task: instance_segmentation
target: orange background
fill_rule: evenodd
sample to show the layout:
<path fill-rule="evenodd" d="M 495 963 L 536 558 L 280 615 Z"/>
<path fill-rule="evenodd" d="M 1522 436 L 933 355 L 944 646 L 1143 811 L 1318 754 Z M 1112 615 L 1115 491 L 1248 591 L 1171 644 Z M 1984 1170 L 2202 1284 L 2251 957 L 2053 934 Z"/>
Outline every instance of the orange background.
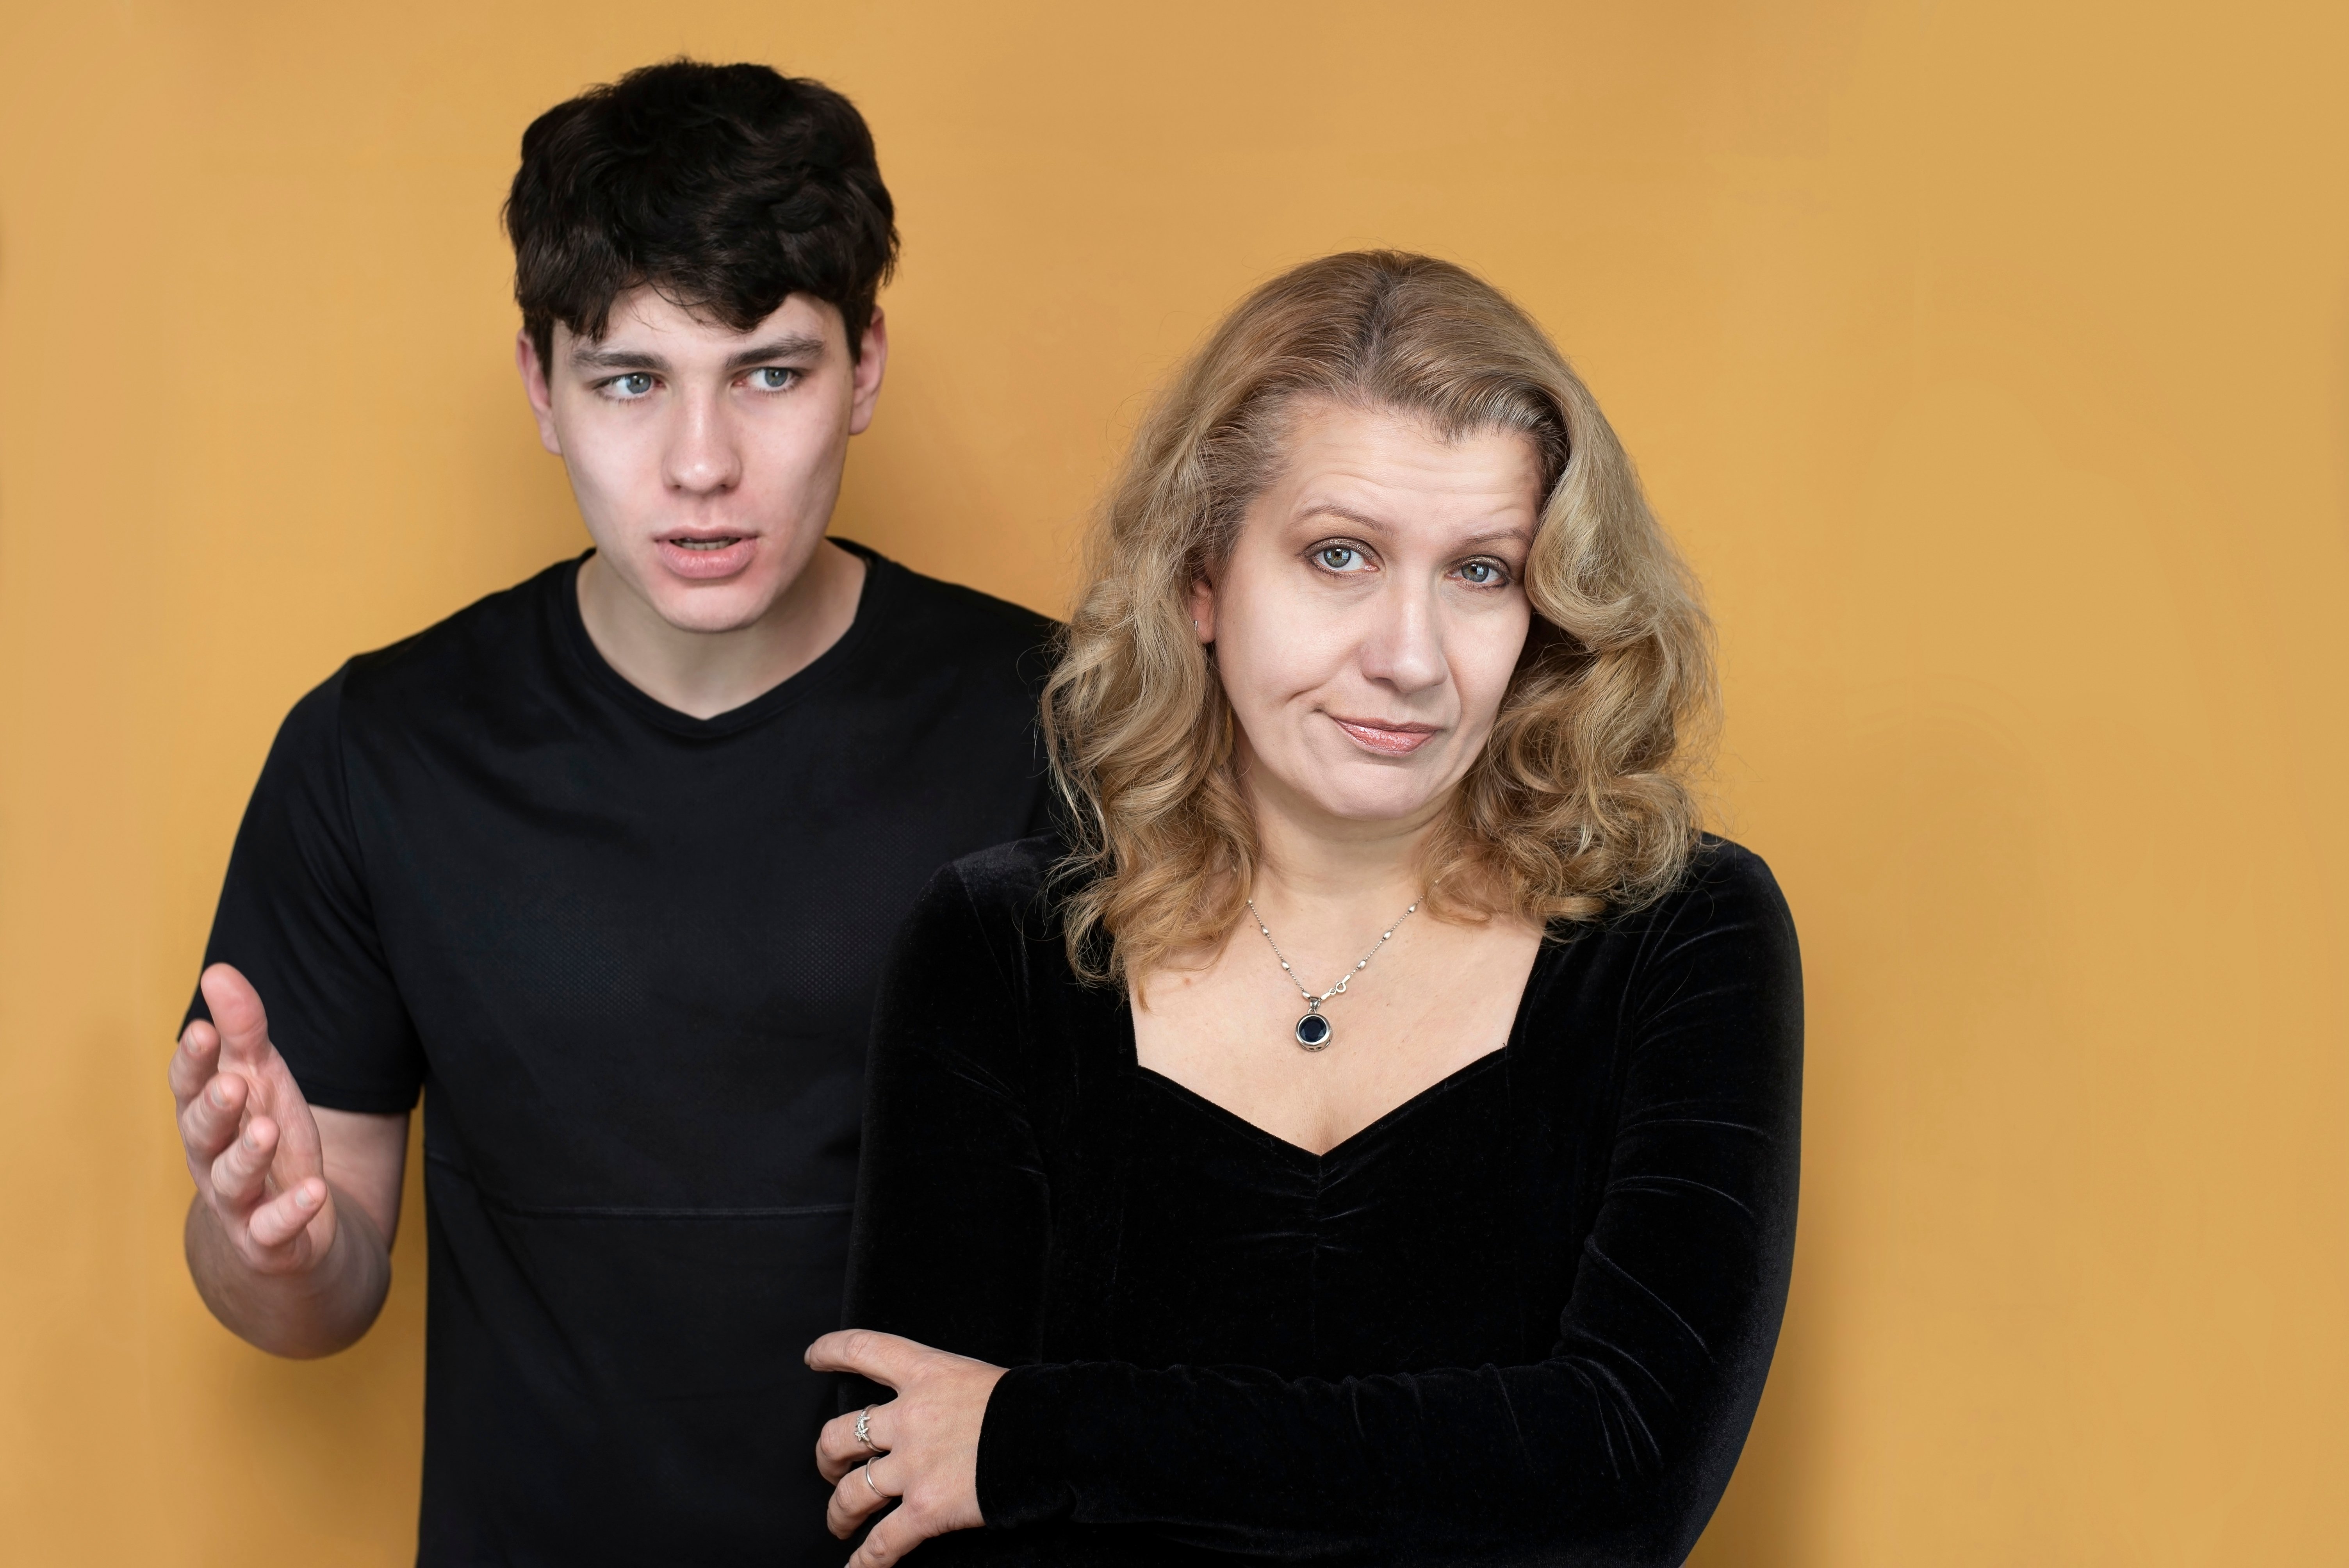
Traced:
<path fill-rule="evenodd" d="M 277 1363 L 233 1341 L 196 1302 L 178 1254 L 186 1191 L 161 1073 L 243 801 L 282 713 L 349 652 L 390 641 L 584 544 L 557 463 L 537 449 L 510 365 L 509 263 L 494 218 L 523 124 L 578 88 L 670 52 L 762 59 L 838 84 L 873 119 L 906 240 L 880 422 L 854 449 L 839 528 L 925 570 L 1057 609 L 1074 534 L 1148 388 L 1247 284 L 1301 257 L 1370 242 L 1428 249 L 1482 269 L 1547 323 L 1602 398 L 1707 583 L 1722 626 L 1729 713 L 1719 817 L 1778 869 L 1806 936 L 1812 1023 L 1802 1245 L 1785 1337 L 1747 1459 L 1697 1559 L 1707 1565 L 2349 1563 L 2333 1493 L 2349 1464 L 2349 1053 L 2344 1053 L 2349 434 L 2349 31 L 2336 5 L 1876 0 L 1622 4 L 645 5 L 410 0 L 396 6 L 17 0 L 0 15 L 0 1552 L 13 1564 L 405 1562 L 412 1552 L 419 1430 L 422 1224 L 411 1208 L 388 1312 L 361 1347 L 322 1365 Z"/>

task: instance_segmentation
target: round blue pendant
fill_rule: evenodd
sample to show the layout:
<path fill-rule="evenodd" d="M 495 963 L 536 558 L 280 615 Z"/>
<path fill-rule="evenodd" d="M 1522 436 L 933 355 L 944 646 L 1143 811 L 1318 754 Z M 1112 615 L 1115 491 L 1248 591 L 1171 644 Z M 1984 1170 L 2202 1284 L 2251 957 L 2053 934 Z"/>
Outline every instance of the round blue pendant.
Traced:
<path fill-rule="evenodd" d="M 1331 1036 L 1331 1029 L 1328 1019 L 1316 1011 L 1309 1011 L 1298 1018 L 1294 1031 L 1294 1037 L 1299 1046 L 1308 1051 L 1318 1051 L 1329 1045 Z"/>

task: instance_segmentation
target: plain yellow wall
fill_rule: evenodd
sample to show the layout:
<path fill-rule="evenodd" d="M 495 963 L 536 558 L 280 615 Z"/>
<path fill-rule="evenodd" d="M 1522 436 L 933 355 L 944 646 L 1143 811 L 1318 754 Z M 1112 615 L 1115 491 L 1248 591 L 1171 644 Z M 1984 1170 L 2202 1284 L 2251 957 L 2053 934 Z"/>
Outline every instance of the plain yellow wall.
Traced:
<path fill-rule="evenodd" d="M 917 566 L 1050 609 L 1062 604 L 1072 537 L 1148 387 L 1247 284 L 1311 253 L 1375 242 L 1432 250 L 1485 271 L 1550 326 L 1607 406 L 1711 591 L 1727 670 L 1719 820 L 1775 864 L 1804 931 L 1812 1013 L 1802 1245 L 1785 1337 L 1746 1461 L 1697 1560 L 1706 1565 L 2349 1563 L 2331 1491 L 2349 1466 L 2349 1194 L 2344 721 L 2349 718 L 2349 95 L 2340 6 L 1957 0 L 1475 4 L 611 5 L 414 0 L 390 6 L 17 0 L 0 13 L 0 1557 L 13 1564 L 398 1563 L 412 1553 L 421 1366 L 422 1224 L 411 1207 L 390 1307 L 363 1346 L 323 1365 L 273 1362 L 211 1323 L 179 1262 L 184 1175 L 160 1074 L 242 804 L 283 711 L 349 653 L 396 638 L 583 545 L 557 462 L 537 449 L 511 368 L 508 261 L 494 219 L 523 125 L 577 88 L 670 52 L 767 60 L 845 88 L 874 121 L 906 241 L 880 422 L 855 448 L 838 529 Z"/>

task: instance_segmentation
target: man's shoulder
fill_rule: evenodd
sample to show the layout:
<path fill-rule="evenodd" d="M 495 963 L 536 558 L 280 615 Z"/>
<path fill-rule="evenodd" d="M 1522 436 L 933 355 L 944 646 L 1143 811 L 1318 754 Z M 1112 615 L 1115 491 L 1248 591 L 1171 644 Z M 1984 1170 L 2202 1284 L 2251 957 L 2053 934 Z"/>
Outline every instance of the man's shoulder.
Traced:
<path fill-rule="evenodd" d="M 408 637 L 352 657 L 341 672 L 346 702 L 398 702 L 405 698 L 441 698 L 461 692 L 477 698 L 487 686 L 526 676 L 547 645 L 556 597 L 573 580 L 578 562 L 566 559 L 516 584 L 486 595 Z"/>
<path fill-rule="evenodd" d="M 983 659 L 999 653 L 1017 655 L 1047 647 L 1059 629 L 1058 622 L 1028 607 L 964 585 L 932 577 L 852 542 L 843 541 L 874 570 L 887 573 L 899 627 L 928 642 L 967 650 Z"/>

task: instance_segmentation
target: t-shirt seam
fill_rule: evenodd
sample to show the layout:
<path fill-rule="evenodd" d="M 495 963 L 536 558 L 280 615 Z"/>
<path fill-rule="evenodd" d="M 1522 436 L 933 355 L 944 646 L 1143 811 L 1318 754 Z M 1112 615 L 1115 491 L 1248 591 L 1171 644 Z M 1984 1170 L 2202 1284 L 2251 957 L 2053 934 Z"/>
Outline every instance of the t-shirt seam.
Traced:
<path fill-rule="evenodd" d="M 358 885 L 367 902 L 367 923 L 379 940 L 380 934 L 373 911 L 372 882 L 365 847 L 356 829 L 356 814 L 350 800 L 345 717 L 349 666 L 347 662 L 335 681 L 333 743 L 336 801 L 343 817 L 339 828 L 352 855 Z"/>
<path fill-rule="evenodd" d="M 355 882 L 363 902 L 366 933 L 392 995 L 401 1010 L 412 1069 L 397 1088 L 378 1093 L 360 1088 L 349 1098 L 401 1101 L 401 1110 L 413 1110 L 429 1071 L 421 1034 L 399 985 L 375 908 L 374 885 L 364 841 L 357 828 L 356 811 L 351 802 L 346 724 L 350 667 L 348 661 L 334 679 L 333 742 L 336 804 L 343 816 L 339 829 L 351 858 Z M 327 1081 L 328 1093 L 336 1086 Z"/>
<path fill-rule="evenodd" d="M 854 1206 L 849 1202 L 786 1205 L 650 1205 L 525 1203 L 502 1195 L 481 1181 L 469 1169 L 443 1153 L 427 1150 L 426 1163 L 442 1168 L 466 1182 L 485 1203 L 517 1216 L 561 1218 L 698 1219 L 817 1217 L 850 1213 Z"/>
<path fill-rule="evenodd" d="M 298 1069 L 288 1064 L 306 1101 L 321 1108 L 366 1114 L 390 1114 L 396 1112 L 375 1109 L 378 1105 L 395 1105 L 397 1112 L 413 1109 L 420 1088 L 420 1083 L 403 1083 L 397 1086 L 365 1084 L 346 1078 L 336 1078 Z M 365 1104 L 336 1104 L 337 1100 Z"/>

